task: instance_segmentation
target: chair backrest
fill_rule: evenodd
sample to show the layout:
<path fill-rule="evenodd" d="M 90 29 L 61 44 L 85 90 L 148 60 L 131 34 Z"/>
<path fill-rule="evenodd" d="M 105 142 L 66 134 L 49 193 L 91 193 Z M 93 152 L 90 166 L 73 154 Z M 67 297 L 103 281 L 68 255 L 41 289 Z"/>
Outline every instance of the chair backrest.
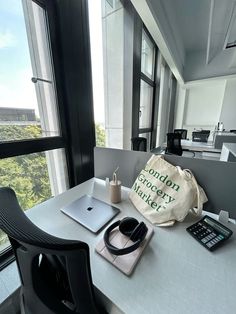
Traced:
<path fill-rule="evenodd" d="M 44 232 L 31 222 L 19 206 L 16 196 L 13 190 L 9 188 L 0 188 L 0 227 L 8 236 L 14 252 L 22 284 L 21 289 L 22 298 L 21 303 L 25 313 L 43 314 L 68 313 L 99 313 L 95 300 L 90 267 L 89 248 L 87 244 L 81 241 L 60 239 Z"/>
<path fill-rule="evenodd" d="M 167 133 L 167 142 L 166 153 L 169 154 L 173 154 L 181 156 L 183 152 L 181 144 L 181 138 L 182 138 L 180 133 Z"/>
<path fill-rule="evenodd" d="M 210 130 L 202 130 L 200 131 L 196 131 L 192 132 L 192 141 L 197 142 L 207 142 L 208 140 L 208 138 L 210 134 Z"/>
<path fill-rule="evenodd" d="M 135 137 L 131 139 L 132 145 L 132 150 L 137 151 L 147 151 L 147 139 L 143 137 Z"/>
<path fill-rule="evenodd" d="M 187 139 L 187 129 L 176 129 L 175 128 L 174 133 L 178 133 L 181 134 L 181 138 L 183 139 Z"/>

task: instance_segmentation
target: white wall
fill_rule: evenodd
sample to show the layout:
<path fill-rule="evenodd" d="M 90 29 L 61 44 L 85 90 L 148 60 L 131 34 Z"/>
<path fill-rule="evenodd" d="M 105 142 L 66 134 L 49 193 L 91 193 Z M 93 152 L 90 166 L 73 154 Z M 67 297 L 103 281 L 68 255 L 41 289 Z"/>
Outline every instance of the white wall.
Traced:
<path fill-rule="evenodd" d="M 182 87 L 178 85 L 177 94 L 176 113 L 175 124 L 174 122 L 175 128 L 183 128 L 188 130 L 188 138 L 192 139 L 192 131 L 195 129 L 207 129 L 213 131 L 219 120 L 224 99 L 225 93 L 226 80 L 210 80 L 208 81 L 202 81 L 196 84 L 190 85 L 186 84 Z"/>
<path fill-rule="evenodd" d="M 232 79 L 227 81 L 225 90 L 225 94 L 223 102 L 223 104 L 219 120 L 224 123 L 224 127 L 226 130 L 235 129 L 236 129 L 236 79 Z"/>
<path fill-rule="evenodd" d="M 186 88 L 184 88 L 178 83 L 177 82 L 176 97 L 175 115 L 174 118 L 174 128 L 181 129 L 183 125 L 184 111 L 185 107 L 186 93 Z"/>

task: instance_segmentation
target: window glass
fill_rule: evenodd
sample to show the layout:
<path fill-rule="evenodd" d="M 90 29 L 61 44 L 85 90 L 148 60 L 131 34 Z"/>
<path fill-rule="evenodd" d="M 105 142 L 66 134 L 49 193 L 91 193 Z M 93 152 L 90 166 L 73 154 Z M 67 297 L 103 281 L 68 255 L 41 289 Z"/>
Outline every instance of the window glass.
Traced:
<path fill-rule="evenodd" d="M 152 120 L 152 111 L 153 91 L 153 87 L 152 87 L 142 80 L 141 79 L 140 92 L 140 100 L 139 119 L 139 127 L 140 129 L 145 128 L 151 128 Z"/>
<path fill-rule="evenodd" d="M 124 148 L 124 127 L 126 114 L 124 114 L 124 51 L 127 53 L 124 49 L 124 9 L 121 0 L 88 0 L 89 8 L 90 38 L 93 87 L 93 95 L 94 113 L 96 132 L 96 145 L 117 148 Z M 127 136 L 130 146 L 130 131 Z"/>
<path fill-rule="evenodd" d="M 142 46 L 141 65 L 141 71 L 152 80 L 154 80 L 154 65 L 155 51 L 155 47 L 154 45 L 144 30 L 142 32 Z"/>
<path fill-rule="evenodd" d="M 1 159 L 0 162 L 0 187 L 11 187 L 15 192 L 20 205 L 24 211 L 56 195 L 65 191 L 68 187 L 68 181 L 64 153 L 64 149 L 58 149 L 49 151 L 14 157 Z M 8 244 L 6 235 L 0 230 L 0 252 Z"/>
<path fill-rule="evenodd" d="M 105 116 L 104 99 L 104 95 L 103 58 L 103 49 L 102 26 L 102 5 L 101 0 L 94 1 L 92 0 L 88 0 L 89 8 L 89 12 L 90 34 L 91 56 L 92 69 L 93 89 L 93 94 L 94 116 L 95 121 L 96 141 L 96 146 L 105 146 L 105 141 L 106 137 L 105 130 Z M 113 5 L 113 0 L 108 3 L 104 3 L 107 9 Z"/>
<path fill-rule="evenodd" d="M 9 0 L 0 2 L 0 105 L 0 141 L 25 139 L 37 137 L 54 136 L 59 135 L 59 128 L 52 66 L 51 57 L 45 12 L 41 7 L 32 1 L 26 0 L 21 1 Z"/>

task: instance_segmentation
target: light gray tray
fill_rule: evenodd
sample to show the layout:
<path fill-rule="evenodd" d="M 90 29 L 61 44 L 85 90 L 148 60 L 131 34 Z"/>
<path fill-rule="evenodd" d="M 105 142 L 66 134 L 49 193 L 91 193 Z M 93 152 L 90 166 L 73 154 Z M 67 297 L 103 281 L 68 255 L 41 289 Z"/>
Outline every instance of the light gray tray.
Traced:
<path fill-rule="evenodd" d="M 147 224 L 148 232 L 145 239 L 142 243 L 139 248 L 134 251 L 130 253 L 125 255 L 119 256 L 114 255 L 109 252 L 106 247 L 102 238 L 95 248 L 95 251 L 120 270 L 120 271 L 129 276 L 133 272 L 134 268 L 142 254 L 150 239 L 153 233 L 153 227 Z M 118 228 L 115 228 L 110 234 L 110 240 L 111 244 L 118 248 L 122 248 L 127 247 L 132 245 L 133 243 L 128 237 L 119 232 Z"/>

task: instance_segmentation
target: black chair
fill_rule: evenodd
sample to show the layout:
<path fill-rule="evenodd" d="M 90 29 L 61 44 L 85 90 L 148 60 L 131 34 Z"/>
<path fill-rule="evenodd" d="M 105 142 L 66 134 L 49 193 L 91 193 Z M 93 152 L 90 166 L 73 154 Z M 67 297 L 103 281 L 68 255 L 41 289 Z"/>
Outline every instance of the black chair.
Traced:
<path fill-rule="evenodd" d="M 104 311 L 99 309 L 95 299 L 94 287 L 93 287 L 90 267 L 89 248 L 87 244 L 81 241 L 61 239 L 48 234 L 40 229 L 29 220 L 20 207 L 15 194 L 13 190 L 9 188 L 0 188 L 0 227 L 8 236 L 12 246 L 16 259 L 21 281 L 21 313 L 29 314 L 64 314 L 81 313 L 85 314 L 90 313 L 104 313 Z"/>
<path fill-rule="evenodd" d="M 195 152 L 191 151 L 187 149 L 183 149 L 181 145 L 182 134 L 180 133 L 167 133 L 167 146 L 165 152 L 167 154 L 173 154 L 181 156 L 183 155 L 183 152 L 188 152 L 192 153 L 190 154 L 191 156 L 189 157 L 195 157 Z"/>
<path fill-rule="evenodd" d="M 131 139 L 132 145 L 132 150 L 137 151 L 147 151 L 147 139 L 143 137 L 135 137 Z"/>
<path fill-rule="evenodd" d="M 180 133 L 167 133 L 167 141 L 166 154 L 173 154 L 177 155 L 182 156 L 183 151 L 182 149 L 181 142 L 182 134 Z"/>
<path fill-rule="evenodd" d="M 181 134 L 181 139 L 187 139 L 187 129 L 176 129 L 175 128 L 174 133 L 178 134 L 176 133 Z"/>
<path fill-rule="evenodd" d="M 210 130 L 203 130 L 199 131 L 196 131 L 192 132 L 192 141 L 195 142 L 207 142 L 208 140 L 208 138 L 210 134 Z"/>
<path fill-rule="evenodd" d="M 231 133 L 236 133 L 236 130 L 232 129 L 234 130 L 230 130 Z"/>

